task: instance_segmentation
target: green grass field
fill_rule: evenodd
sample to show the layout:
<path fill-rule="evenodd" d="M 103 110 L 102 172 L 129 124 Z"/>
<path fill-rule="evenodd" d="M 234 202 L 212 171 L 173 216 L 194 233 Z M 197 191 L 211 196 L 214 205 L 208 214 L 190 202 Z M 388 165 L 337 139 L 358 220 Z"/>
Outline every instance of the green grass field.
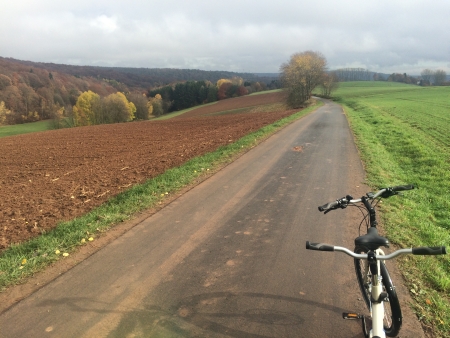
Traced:
<path fill-rule="evenodd" d="M 0 137 L 12 136 L 14 135 L 30 133 L 49 130 L 52 129 L 52 122 L 47 120 L 46 121 L 42 121 L 23 124 L 14 125 L 8 126 L 0 126 Z"/>
<path fill-rule="evenodd" d="M 351 126 L 366 169 L 368 182 L 374 189 L 385 186 L 412 183 L 417 184 L 419 189 L 404 193 L 401 197 L 394 197 L 382 203 L 382 220 L 387 236 L 392 242 L 401 247 L 447 245 L 450 249 L 450 87 L 422 87 L 385 82 L 355 82 L 342 84 L 334 94 L 335 100 L 343 105 Z M 450 256 L 410 256 L 397 260 L 407 281 L 408 287 L 415 301 L 413 305 L 420 320 L 435 330 L 432 336 L 445 337 L 450 336 Z"/>

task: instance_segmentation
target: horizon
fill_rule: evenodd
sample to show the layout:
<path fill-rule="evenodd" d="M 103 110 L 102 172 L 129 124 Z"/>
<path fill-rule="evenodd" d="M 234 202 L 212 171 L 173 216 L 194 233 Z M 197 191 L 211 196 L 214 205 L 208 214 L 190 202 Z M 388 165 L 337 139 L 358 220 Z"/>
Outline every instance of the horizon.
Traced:
<path fill-rule="evenodd" d="M 256 75 L 261 74 L 269 74 L 273 75 L 276 74 L 280 75 L 280 72 L 262 72 L 239 72 L 221 69 L 212 69 L 208 70 L 196 68 L 187 68 L 165 67 L 139 67 L 117 66 L 105 66 L 97 65 L 81 64 L 83 65 L 71 64 L 59 63 L 42 61 L 22 60 L 10 57 L 5 57 L 0 55 L 0 58 L 16 61 L 23 62 L 35 63 L 40 64 L 47 64 L 64 66 L 83 67 L 90 67 L 111 68 L 134 69 L 150 69 L 148 70 L 157 69 L 161 69 L 184 70 L 195 70 L 207 72 L 227 72 L 239 74 L 252 74 Z M 395 71 L 391 73 L 377 72 L 370 69 L 361 68 L 371 73 L 375 73 L 384 75 L 399 74 L 403 74 L 406 72 Z M 345 68 L 328 69 L 328 71 L 335 71 L 340 69 L 351 68 L 357 69 L 362 67 L 343 67 Z M 410 73 L 406 73 L 407 75 L 415 77 L 421 77 L 420 73 L 418 74 Z M 447 74 L 447 78 L 450 78 L 450 74 Z"/>

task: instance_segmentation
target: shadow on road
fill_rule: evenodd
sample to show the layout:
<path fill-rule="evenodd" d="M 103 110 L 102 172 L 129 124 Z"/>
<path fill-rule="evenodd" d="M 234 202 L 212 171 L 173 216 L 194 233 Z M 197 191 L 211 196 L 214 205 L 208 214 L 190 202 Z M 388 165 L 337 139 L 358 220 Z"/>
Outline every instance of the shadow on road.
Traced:
<path fill-rule="evenodd" d="M 44 302 L 39 305 L 46 306 L 66 305 L 75 311 L 102 313 L 108 312 L 123 313 L 122 318 L 118 326 L 109 333 L 108 337 L 187 337 L 191 338 L 200 337 L 266 338 L 273 337 L 305 337 L 302 325 L 307 321 L 316 320 L 319 326 L 325 320 L 318 315 L 311 313 L 319 309 L 318 313 L 330 311 L 333 316 L 340 316 L 345 309 L 322 303 L 305 299 L 260 293 L 242 292 L 235 293 L 229 292 L 215 292 L 191 296 L 184 299 L 175 305 L 162 306 L 150 304 L 139 309 L 107 310 L 107 305 L 82 297 L 61 299 L 56 302 Z M 361 338 L 363 334 L 350 334 L 350 338 Z M 351 325 L 360 325 L 356 322 L 347 322 Z"/>

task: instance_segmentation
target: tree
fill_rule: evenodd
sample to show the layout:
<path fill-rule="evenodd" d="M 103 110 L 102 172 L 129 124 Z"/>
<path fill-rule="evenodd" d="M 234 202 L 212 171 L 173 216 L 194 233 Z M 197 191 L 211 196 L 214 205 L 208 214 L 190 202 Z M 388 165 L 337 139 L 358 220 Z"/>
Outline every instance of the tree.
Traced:
<path fill-rule="evenodd" d="M 102 123 L 100 101 L 100 96 L 92 91 L 88 91 L 82 93 L 78 98 L 76 103 L 73 108 L 74 124 L 76 126 L 84 126 Z"/>
<path fill-rule="evenodd" d="M 241 86 L 238 87 L 236 92 L 237 96 L 241 96 L 248 95 L 248 91 L 247 88 L 241 85 Z"/>
<path fill-rule="evenodd" d="M 230 82 L 222 82 L 219 88 L 218 89 L 218 95 L 217 93 L 218 100 L 222 100 L 230 97 L 229 94 L 230 94 L 230 90 L 233 86 L 234 85 Z"/>
<path fill-rule="evenodd" d="M 435 71 L 433 75 L 433 81 L 434 85 L 438 85 L 438 86 L 443 84 L 446 80 L 446 76 L 447 76 L 446 72 L 443 70 L 439 69 Z"/>
<path fill-rule="evenodd" d="M 207 102 L 214 102 L 218 100 L 218 88 L 215 86 L 209 86 L 207 92 Z"/>
<path fill-rule="evenodd" d="M 4 125 L 9 123 L 10 115 L 11 117 L 11 111 L 7 109 L 4 102 L 2 100 L 0 103 L 0 125 Z"/>
<path fill-rule="evenodd" d="M 116 94 L 111 94 L 102 100 L 102 105 L 101 103 L 103 114 L 102 113 L 103 120 L 101 123 L 116 123 L 132 121 L 135 116 L 136 109 L 135 105 L 131 102 L 129 102 L 124 94 L 120 92 L 114 93 Z"/>
<path fill-rule="evenodd" d="M 219 79 L 216 84 L 216 87 L 219 89 L 222 85 L 224 83 L 231 83 L 231 80 L 227 79 Z"/>
<path fill-rule="evenodd" d="M 11 86 L 12 84 L 11 80 L 8 76 L 1 74 L 0 75 L 0 90 L 2 90 L 6 88 L 7 86 Z"/>
<path fill-rule="evenodd" d="M 424 69 L 421 73 L 421 77 L 423 81 L 429 85 L 433 76 L 433 71 L 429 69 Z"/>
<path fill-rule="evenodd" d="M 162 102 L 163 100 L 160 94 L 156 94 L 154 98 L 150 99 L 149 104 L 150 102 L 151 108 L 149 106 L 149 111 L 152 110 L 152 115 L 156 117 L 157 117 L 161 116 L 164 112 Z"/>
<path fill-rule="evenodd" d="M 136 107 L 135 118 L 139 120 L 147 120 L 149 119 L 148 100 L 146 96 L 141 94 L 135 93 L 133 94 L 129 94 L 128 97 L 129 101 L 134 103 L 135 107 Z"/>
<path fill-rule="evenodd" d="M 318 52 L 306 51 L 308 52 L 298 53 L 292 55 L 289 62 L 284 64 L 280 67 L 282 84 L 287 94 L 287 104 L 293 108 L 299 108 L 309 99 L 314 88 L 321 83 L 326 67 L 327 62 L 324 56 Z"/>
<path fill-rule="evenodd" d="M 324 73 L 321 84 L 322 94 L 322 95 L 326 97 L 330 97 L 332 91 L 337 89 L 339 84 L 339 81 L 338 77 L 335 72 L 331 72 L 329 73 Z"/>

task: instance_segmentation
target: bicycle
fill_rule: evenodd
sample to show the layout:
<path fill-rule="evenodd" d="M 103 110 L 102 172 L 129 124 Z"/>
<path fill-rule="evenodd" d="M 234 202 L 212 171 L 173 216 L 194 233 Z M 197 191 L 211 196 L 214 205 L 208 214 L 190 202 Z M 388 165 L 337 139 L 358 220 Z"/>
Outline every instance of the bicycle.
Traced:
<path fill-rule="evenodd" d="M 372 321 L 372 329 L 368 331 L 366 316 L 356 313 L 343 313 L 343 319 L 361 319 L 364 334 L 366 338 L 381 338 L 397 336 L 402 324 L 402 314 L 396 291 L 385 264 L 385 260 L 389 260 L 403 254 L 426 255 L 433 255 L 446 254 L 446 247 L 423 247 L 397 250 L 387 256 L 380 247 L 389 247 L 388 239 L 378 234 L 375 207 L 381 198 L 386 198 L 396 195 L 401 191 L 414 189 L 414 185 L 407 185 L 384 188 L 375 193 L 370 192 L 358 199 L 354 199 L 349 195 L 335 201 L 318 207 L 319 211 L 326 213 L 339 208 L 343 209 L 349 206 L 355 206 L 359 208 L 364 216 L 359 228 L 359 236 L 355 240 L 355 248 L 353 252 L 347 248 L 320 243 L 306 242 L 306 250 L 337 251 L 342 252 L 354 258 L 354 264 L 358 282 L 362 295 L 369 310 Z M 366 221 L 367 234 L 361 236 L 361 225 Z M 362 202 L 363 206 L 358 204 Z"/>

